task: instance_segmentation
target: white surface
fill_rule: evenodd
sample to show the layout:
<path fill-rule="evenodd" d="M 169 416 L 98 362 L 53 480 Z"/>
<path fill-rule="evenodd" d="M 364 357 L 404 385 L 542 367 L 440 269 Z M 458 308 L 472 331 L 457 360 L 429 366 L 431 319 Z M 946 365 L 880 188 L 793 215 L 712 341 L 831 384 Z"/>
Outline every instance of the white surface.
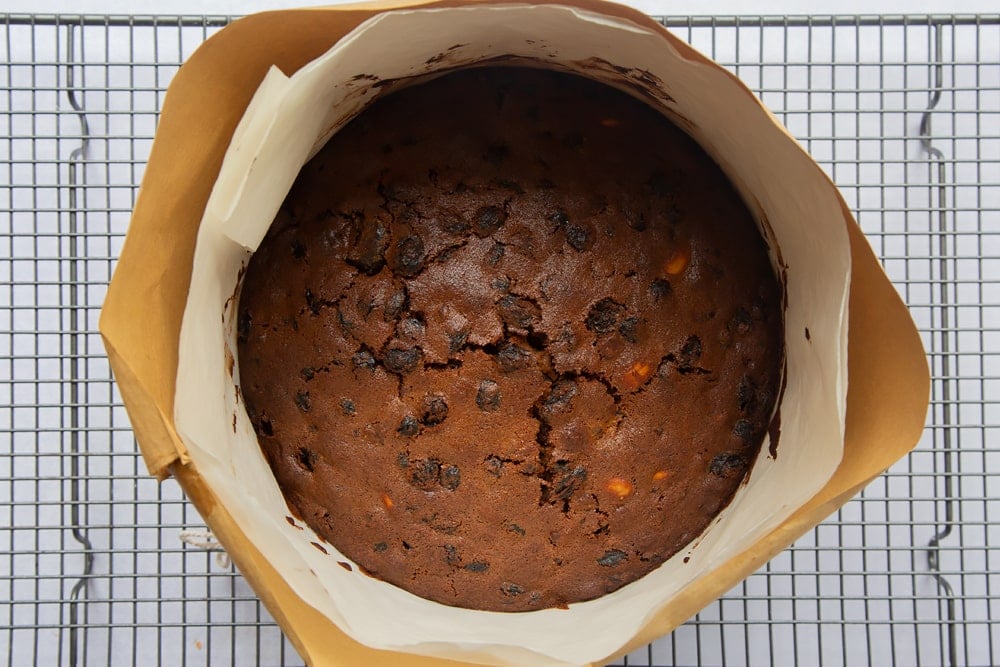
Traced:
<path fill-rule="evenodd" d="M 939 13 L 996 13 L 1000 8 L 996 0 L 963 0 L 951 2 L 944 0 L 818 0 L 803 2 L 792 0 L 717 0 L 708 3 L 697 0 L 623 0 L 621 4 L 629 5 L 653 15 L 748 15 L 767 14 L 790 15 L 815 14 L 916 14 Z M 169 2 L 158 0 L 129 0 L 124 2 L 112 0 L 6 0 L 0 11 L 16 13 L 46 13 L 179 14 L 210 14 L 239 15 L 272 9 L 322 5 L 346 4 L 342 1 L 312 2 L 305 0 L 176 0 Z"/>

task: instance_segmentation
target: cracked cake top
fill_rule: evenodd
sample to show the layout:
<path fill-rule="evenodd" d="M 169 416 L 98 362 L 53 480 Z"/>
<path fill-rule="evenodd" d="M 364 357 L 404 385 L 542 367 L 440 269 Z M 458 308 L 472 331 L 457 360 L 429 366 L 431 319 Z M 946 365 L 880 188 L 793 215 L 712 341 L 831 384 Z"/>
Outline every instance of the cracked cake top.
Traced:
<path fill-rule="evenodd" d="M 246 272 L 239 308 L 240 387 L 261 445 L 292 512 L 366 573 L 443 604 L 499 611 L 533 610 L 593 599 L 641 577 L 691 542 L 730 500 L 756 456 L 775 403 L 783 345 L 780 289 L 752 217 L 718 167 L 696 144 L 658 113 L 619 91 L 576 76 L 516 68 L 463 70 L 383 97 L 342 130 L 303 169 Z"/>

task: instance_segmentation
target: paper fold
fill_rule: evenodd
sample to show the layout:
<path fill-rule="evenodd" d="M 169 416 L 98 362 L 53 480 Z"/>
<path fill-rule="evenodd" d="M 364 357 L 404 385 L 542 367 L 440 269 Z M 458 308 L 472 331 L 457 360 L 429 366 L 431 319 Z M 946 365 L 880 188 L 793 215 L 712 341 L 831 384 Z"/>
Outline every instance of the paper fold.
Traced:
<path fill-rule="evenodd" d="M 796 145 L 785 139 L 749 97 L 740 99 L 743 108 L 713 103 L 714 88 L 730 80 L 713 67 L 684 60 L 654 33 L 629 23 L 567 6 L 479 5 L 460 9 L 398 11 L 370 18 L 330 50 L 288 78 L 270 70 L 235 133 L 200 228 L 188 303 L 181 335 L 175 420 L 193 461 L 240 526 L 303 598 L 359 641 L 373 647 L 511 665 L 576 665 L 614 651 L 678 590 L 746 548 L 824 486 L 840 462 L 843 439 L 846 311 L 851 254 L 835 196 L 824 180 L 800 178 L 797 189 L 789 193 L 773 162 L 804 170 L 818 170 Z M 239 378 L 230 374 L 237 281 L 249 254 L 263 236 L 298 171 L 315 149 L 390 83 L 500 58 L 583 73 L 663 107 L 715 156 L 748 201 L 755 202 L 778 269 L 787 279 L 787 367 L 779 458 L 760 457 L 731 504 L 691 546 L 640 581 L 598 599 L 557 610 L 504 614 L 457 609 L 433 603 L 339 566 L 344 557 L 328 545 L 329 556 L 315 549 L 316 534 L 288 525 L 284 500 L 262 455 L 235 388 Z M 747 136 L 731 120 L 754 112 L 767 123 L 757 135 Z M 807 231 L 799 222 L 806 214 L 815 221 Z M 816 332 L 810 341 L 801 334 L 807 327 Z"/>
<path fill-rule="evenodd" d="M 285 575 L 274 568 L 294 561 L 269 560 L 251 544 L 267 545 L 229 511 L 234 499 L 215 486 L 196 456 L 188 463 L 173 424 L 176 359 L 181 315 L 187 295 L 195 237 L 202 217 L 210 223 L 205 204 L 231 138 L 253 93 L 273 64 L 291 76 L 375 11 L 369 8 L 345 8 L 280 12 L 240 20 L 210 40 L 177 75 L 168 94 L 130 232 L 102 314 L 101 328 L 122 394 L 151 471 L 161 475 L 172 462 L 172 470 L 234 557 L 240 568 L 310 664 L 440 664 L 415 656 L 366 648 L 344 634 L 304 601 L 308 596 L 287 586 Z M 928 392 L 926 362 L 914 326 L 832 185 L 809 160 L 806 168 L 784 167 L 797 178 L 811 180 L 817 191 L 801 190 L 806 212 L 832 201 L 836 204 L 827 211 L 850 237 L 854 287 L 850 291 L 851 338 L 840 341 L 851 348 L 845 457 L 833 479 L 790 517 L 718 566 L 705 562 L 706 575 L 688 583 L 634 624 L 635 631 L 606 644 L 606 652 L 587 659 L 601 661 L 670 630 L 835 509 L 874 475 L 913 446 L 921 428 Z M 719 89 L 718 105 L 753 106 L 740 120 L 744 127 L 778 132 L 771 143 L 792 143 L 732 76 L 669 35 L 649 19 L 627 8 L 580 0 L 573 5 L 600 13 L 592 24 L 629 22 L 628 33 L 653 38 L 646 55 L 668 59 L 672 68 L 695 65 L 713 70 L 705 85 Z M 526 662 L 526 655 L 469 643 L 449 649 L 469 662 Z M 237 259 L 256 244 L 253 238 L 236 236 L 239 244 L 223 239 Z M 232 468 L 241 462 L 218 457 L 205 459 L 206 470 Z M 705 130 L 694 113 L 676 119 L 695 134 Z M 221 283 L 243 260 L 214 268 Z M 212 209 L 217 224 L 233 216 L 235 209 Z M 717 153 L 732 178 L 741 167 Z M 423 644 L 423 651 L 437 652 L 438 646 Z M 574 639 L 588 631 L 574 628 Z M 444 2 L 433 7 L 463 4 Z M 221 343 L 215 354 L 225 355 Z M 216 293 L 221 300 L 233 294 Z M 847 391 L 844 383 L 834 393 Z"/>

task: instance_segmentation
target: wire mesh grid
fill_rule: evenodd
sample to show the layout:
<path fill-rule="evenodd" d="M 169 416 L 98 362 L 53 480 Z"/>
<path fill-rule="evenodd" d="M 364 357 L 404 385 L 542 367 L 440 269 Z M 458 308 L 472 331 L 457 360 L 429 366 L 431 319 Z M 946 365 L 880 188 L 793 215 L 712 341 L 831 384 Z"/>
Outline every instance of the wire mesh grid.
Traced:
<path fill-rule="evenodd" d="M 671 30 L 737 73 L 770 107 L 837 182 L 919 326 L 933 366 L 933 399 L 924 435 L 915 451 L 871 484 L 859 497 L 678 630 L 621 661 L 628 665 L 901 664 L 998 664 L 1000 648 L 1000 558 L 1000 457 L 1000 16 L 940 17 L 719 17 L 664 20 Z M 212 553 L 181 540 L 182 532 L 205 527 L 172 480 L 159 484 L 147 476 L 96 332 L 99 311 L 127 226 L 167 85 L 181 62 L 228 21 L 223 17 L 73 17 L 0 15 L 0 402 L 0 652 L 10 664 L 302 664 L 240 574 Z"/>

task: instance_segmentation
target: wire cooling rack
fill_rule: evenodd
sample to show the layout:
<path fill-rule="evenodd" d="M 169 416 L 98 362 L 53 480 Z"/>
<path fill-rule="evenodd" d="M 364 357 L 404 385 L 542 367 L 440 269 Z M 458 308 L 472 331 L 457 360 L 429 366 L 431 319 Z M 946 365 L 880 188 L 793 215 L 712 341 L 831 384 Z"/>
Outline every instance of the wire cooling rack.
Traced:
<path fill-rule="evenodd" d="M 815 664 L 996 665 L 1000 656 L 1000 522 L 1000 69 L 1000 16 L 939 17 L 670 18 L 667 27 L 737 73 L 804 143 L 840 187 L 920 327 L 933 367 L 933 402 L 918 448 L 837 513 L 676 632 L 627 657 L 626 665 Z M 96 332 L 98 313 L 121 246 L 166 87 L 183 59 L 228 21 L 223 17 L 69 17 L 0 15 L 0 440 L 0 654 L 11 664 L 180 664 L 299 665 L 300 660 L 241 576 L 214 549 L 201 520 L 171 479 L 159 485 L 147 476 Z"/>

